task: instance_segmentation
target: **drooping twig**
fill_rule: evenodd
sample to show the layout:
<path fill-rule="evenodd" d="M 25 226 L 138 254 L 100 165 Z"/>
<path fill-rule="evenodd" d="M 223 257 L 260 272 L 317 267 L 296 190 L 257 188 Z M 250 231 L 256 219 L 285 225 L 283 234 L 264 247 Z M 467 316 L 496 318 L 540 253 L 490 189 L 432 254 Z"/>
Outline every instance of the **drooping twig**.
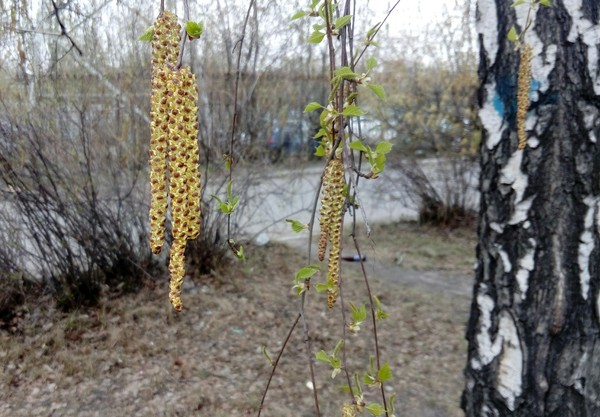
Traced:
<path fill-rule="evenodd" d="M 300 314 L 298 314 L 294 322 L 291 327 L 275 360 L 272 364 L 272 369 L 259 406 L 257 417 L 260 417 L 262 412 L 267 393 L 268 393 L 272 380 L 280 360 L 282 356 L 284 351 L 287 346 L 292 334 L 298 323 L 300 318 Z"/>
<path fill-rule="evenodd" d="M 379 371 L 381 367 L 380 351 L 377 330 L 376 311 L 372 294 L 364 262 L 356 236 L 352 235 L 353 242 L 359 259 L 362 273 L 369 300 L 373 329 L 373 336 L 374 340 L 377 369 Z M 384 387 L 384 383 L 380 380 L 380 387 L 383 404 L 385 410 L 386 417 L 389 417 L 388 407 Z"/>
<path fill-rule="evenodd" d="M 61 31 L 61 35 L 68 39 L 71 44 L 71 47 L 75 49 L 80 55 L 84 55 L 82 51 L 69 34 L 66 29 L 65 25 L 61 19 L 59 11 L 61 11 L 55 0 L 52 0 L 53 12 L 52 14 L 54 15 L 59 25 Z"/>

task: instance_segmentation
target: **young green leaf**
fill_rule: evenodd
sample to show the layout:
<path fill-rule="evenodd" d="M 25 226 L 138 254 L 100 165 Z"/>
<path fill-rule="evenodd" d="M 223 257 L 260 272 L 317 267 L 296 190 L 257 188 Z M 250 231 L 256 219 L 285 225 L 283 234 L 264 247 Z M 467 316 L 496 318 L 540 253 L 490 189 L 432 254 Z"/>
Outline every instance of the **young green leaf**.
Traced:
<path fill-rule="evenodd" d="M 516 1 L 511 4 L 511 7 L 516 7 L 520 5 L 525 3 L 525 0 L 518 0 Z"/>
<path fill-rule="evenodd" d="M 389 381 L 392 377 L 390 366 L 388 362 L 385 362 L 383 366 L 379 369 L 377 376 L 378 381 L 380 382 L 384 382 Z"/>
<path fill-rule="evenodd" d="M 366 146 L 361 142 L 357 140 L 351 142 L 349 146 L 352 149 L 364 152 L 368 152 L 368 150 Z"/>
<path fill-rule="evenodd" d="M 308 225 L 296 220 L 292 219 L 286 219 L 286 222 L 291 223 L 292 230 L 297 233 L 301 232 L 303 230 L 308 229 Z"/>
<path fill-rule="evenodd" d="M 383 154 L 386 154 L 390 152 L 392 148 L 393 145 L 390 142 L 386 141 L 381 141 L 383 142 L 379 142 L 376 147 L 375 152 Z"/>
<path fill-rule="evenodd" d="M 385 408 L 380 405 L 376 403 L 374 403 L 367 405 L 366 408 L 372 415 L 376 416 L 376 417 L 385 413 Z"/>
<path fill-rule="evenodd" d="M 186 32 L 188 35 L 190 39 L 199 39 L 203 32 L 203 27 L 204 23 L 200 22 L 188 21 L 185 28 Z"/>
<path fill-rule="evenodd" d="M 322 362 L 331 364 L 331 358 L 329 354 L 323 350 L 321 350 L 315 354 L 316 360 Z"/>
<path fill-rule="evenodd" d="M 367 316 L 366 312 L 366 308 L 364 304 L 359 307 L 357 307 L 352 303 L 350 303 L 351 308 L 352 312 L 353 320 L 358 323 L 365 321 Z"/>
<path fill-rule="evenodd" d="M 324 108 L 322 105 L 317 102 L 311 102 L 305 107 L 304 112 L 304 113 L 308 113 L 318 109 Z"/>
<path fill-rule="evenodd" d="M 381 24 L 381 22 L 379 22 L 368 31 L 366 37 L 369 40 L 371 40 L 376 33 L 379 28 Z"/>
<path fill-rule="evenodd" d="M 329 289 L 329 285 L 325 283 L 319 283 L 315 285 L 315 288 L 318 293 L 321 293 L 326 291 Z"/>
<path fill-rule="evenodd" d="M 151 26 L 146 29 L 146 30 L 138 39 L 138 40 L 147 42 L 151 42 L 153 38 L 154 34 L 154 30 L 153 26 Z"/>
<path fill-rule="evenodd" d="M 379 99 L 384 100 L 386 99 L 385 92 L 382 86 L 381 86 L 377 84 L 372 84 L 368 83 L 367 86 Z"/>
<path fill-rule="evenodd" d="M 340 339 L 336 345 L 333 352 L 333 357 L 337 357 L 340 351 L 343 346 L 344 342 L 343 339 Z"/>
<path fill-rule="evenodd" d="M 366 67 L 368 71 L 370 71 L 377 66 L 377 60 L 373 57 L 369 57 L 366 63 Z"/>
<path fill-rule="evenodd" d="M 351 104 L 344 108 L 342 115 L 348 117 L 361 116 L 364 114 L 362 110 L 356 105 L 355 104 Z"/>
<path fill-rule="evenodd" d="M 518 35 L 515 26 L 512 26 L 507 35 L 507 37 L 509 41 L 513 42 L 517 41 L 518 37 Z"/>
<path fill-rule="evenodd" d="M 296 280 L 305 280 L 312 277 L 315 274 L 321 269 L 318 265 L 310 265 L 300 269 L 296 274 Z"/>
<path fill-rule="evenodd" d="M 351 15 L 344 15 L 346 16 L 342 16 L 336 19 L 335 24 L 335 28 L 338 29 L 342 28 L 343 27 L 349 23 L 351 21 L 352 17 Z"/>
<path fill-rule="evenodd" d="M 543 6 L 550 7 L 552 7 L 551 1 L 549 0 L 540 0 L 540 4 Z"/>
<path fill-rule="evenodd" d="M 320 144 L 315 150 L 314 156 L 319 156 L 321 157 L 326 155 L 325 151 L 322 145 Z"/>
<path fill-rule="evenodd" d="M 325 35 L 325 33 L 320 31 L 314 31 L 309 37 L 307 40 L 308 43 L 315 44 L 320 44 L 323 39 Z"/>
<path fill-rule="evenodd" d="M 274 363 L 270 355 L 267 351 L 267 349 L 265 345 L 263 345 L 262 348 L 262 352 L 267 361 L 272 365 L 270 366 L 274 366 Z"/>
<path fill-rule="evenodd" d="M 302 11 L 299 11 L 292 16 L 290 20 L 294 20 L 299 19 L 307 15 L 306 11 L 300 10 Z"/>
<path fill-rule="evenodd" d="M 353 71 L 348 67 L 344 66 L 345 67 L 341 67 L 334 72 L 335 76 L 338 77 L 345 79 L 353 79 L 358 77 L 358 74 Z"/>
<path fill-rule="evenodd" d="M 244 251 L 244 247 L 241 245 L 240 244 L 236 251 L 236 256 L 239 260 L 243 261 L 247 260 L 246 259 Z"/>

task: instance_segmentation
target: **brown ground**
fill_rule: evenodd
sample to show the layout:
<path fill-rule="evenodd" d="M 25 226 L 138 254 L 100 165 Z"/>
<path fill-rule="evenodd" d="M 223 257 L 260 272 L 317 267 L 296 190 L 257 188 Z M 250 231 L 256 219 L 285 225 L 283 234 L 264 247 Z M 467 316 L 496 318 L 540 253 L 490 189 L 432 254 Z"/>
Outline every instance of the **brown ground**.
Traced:
<path fill-rule="evenodd" d="M 264 345 L 274 358 L 298 312 L 298 298 L 291 291 L 294 272 L 307 262 L 297 250 L 279 245 L 246 248 L 250 259 L 225 272 L 188 280 L 184 292 L 185 311 L 175 316 L 167 302 L 166 285 L 150 287 L 135 295 L 104 301 L 99 309 L 65 315 L 43 303 L 31 308 L 15 332 L 0 331 L 0 416 L 209 416 L 256 415 L 271 368 L 261 351 Z M 459 405 L 466 348 L 464 333 L 468 311 L 474 239 L 471 232 L 440 232 L 404 223 L 374 227 L 375 250 L 362 238 L 367 260 L 366 264 L 373 293 L 379 296 L 389 317 L 377 323 L 383 361 L 391 363 L 393 382 L 386 388 L 387 398 L 396 393 L 396 417 L 461 417 Z M 264 404 L 263 416 L 315 416 L 312 391 L 307 386 L 310 376 L 303 334 L 299 326 L 287 346 Z M 305 309 L 314 350 L 331 351 L 342 335 L 340 300 L 333 311 L 326 311 L 325 295 L 310 291 Z M 346 383 L 343 372 L 333 380 L 327 364 L 315 363 L 321 416 L 340 416 L 342 403 L 349 399 L 338 387 Z M 364 325 L 358 335 L 347 338 L 348 370 L 362 374 L 367 370 L 373 344 L 371 326 Z M 344 299 L 358 305 L 367 301 L 358 263 L 343 263 Z M 367 403 L 380 401 L 375 391 L 366 391 Z M 324 280 L 319 274 L 313 282 Z"/>

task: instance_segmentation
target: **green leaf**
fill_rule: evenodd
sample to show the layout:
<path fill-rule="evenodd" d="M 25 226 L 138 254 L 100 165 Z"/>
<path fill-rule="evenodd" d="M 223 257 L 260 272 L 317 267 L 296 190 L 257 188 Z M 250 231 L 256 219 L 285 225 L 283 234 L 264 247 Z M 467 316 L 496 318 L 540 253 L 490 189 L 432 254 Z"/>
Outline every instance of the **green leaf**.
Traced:
<path fill-rule="evenodd" d="M 315 31 L 308 37 L 307 42 L 313 44 L 320 44 L 323 39 L 325 35 L 325 33 L 320 31 Z"/>
<path fill-rule="evenodd" d="M 359 141 L 357 140 L 352 142 L 349 145 L 351 149 L 352 149 L 364 152 L 368 152 L 368 150 L 366 146 Z"/>
<path fill-rule="evenodd" d="M 329 289 L 329 285 L 325 283 L 319 283 L 315 285 L 315 288 L 318 293 L 321 293 L 326 291 Z"/>
<path fill-rule="evenodd" d="M 272 366 L 274 366 L 274 363 L 271 357 L 267 351 L 267 349 L 265 345 L 263 345 L 262 348 L 262 352 L 265 357 L 267 360 L 271 365 Z"/>
<path fill-rule="evenodd" d="M 310 265 L 300 269 L 296 274 L 296 280 L 305 280 L 312 277 L 315 274 L 321 269 L 318 265 Z"/>
<path fill-rule="evenodd" d="M 316 360 L 322 362 L 331 364 L 331 358 L 329 354 L 323 350 L 316 352 L 315 356 Z"/>
<path fill-rule="evenodd" d="M 322 157 L 322 156 L 326 156 L 325 150 L 322 145 L 321 143 L 316 149 L 314 155 Z"/>
<path fill-rule="evenodd" d="M 154 34 L 154 30 L 153 26 L 151 26 L 146 29 L 146 30 L 138 39 L 138 40 L 147 42 L 151 42 L 153 38 Z"/>
<path fill-rule="evenodd" d="M 368 83 L 367 86 L 379 99 L 384 100 L 385 100 L 385 92 L 382 86 L 381 86 L 377 84 L 372 84 Z"/>
<path fill-rule="evenodd" d="M 377 379 L 381 382 L 389 381 L 392 377 L 392 375 L 390 367 L 389 362 L 385 362 L 384 364 L 379 370 L 377 375 Z"/>
<path fill-rule="evenodd" d="M 343 339 L 340 339 L 336 345 L 334 349 L 332 357 L 333 355 L 334 359 L 339 353 L 341 349 L 342 348 L 344 343 Z"/>
<path fill-rule="evenodd" d="M 376 383 L 376 379 L 369 374 L 365 374 L 363 378 L 363 382 L 367 385 L 372 385 Z"/>
<path fill-rule="evenodd" d="M 511 7 L 516 7 L 520 5 L 525 3 L 525 0 L 518 0 L 516 1 L 511 4 Z"/>
<path fill-rule="evenodd" d="M 334 73 L 336 77 L 339 77 L 345 79 L 353 79 L 358 77 L 358 74 L 353 71 L 348 67 L 341 67 L 334 72 Z"/>
<path fill-rule="evenodd" d="M 364 304 L 357 308 L 354 304 L 350 303 L 351 308 L 352 312 L 353 320 L 358 323 L 363 322 L 366 318 L 366 308 Z"/>
<path fill-rule="evenodd" d="M 551 1 L 549 0 L 540 0 L 540 4 L 547 7 L 552 7 Z"/>
<path fill-rule="evenodd" d="M 220 210 L 225 214 L 231 214 L 232 212 L 231 207 L 226 203 L 224 202 L 220 204 Z"/>
<path fill-rule="evenodd" d="M 379 23 L 378 23 L 370 29 L 369 30 L 367 33 L 366 38 L 370 40 L 374 36 L 378 29 L 381 23 L 380 21 Z"/>
<path fill-rule="evenodd" d="M 351 15 L 344 15 L 346 16 L 342 16 L 336 19 L 335 24 L 335 28 L 338 29 L 342 28 L 343 27 L 349 23 L 351 21 L 352 17 Z"/>
<path fill-rule="evenodd" d="M 386 141 L 381 141 L 383 142 L 379 142 L 376 147 L 375 152 L 385 154 L 389 153 L 391 150 L 393 145 L 390 142 Z"/>
<path fill-rule="evenodd" d="M 299 19 L 307 15 L 306 11 L 302 11 L 304 10 L 300 11 L 299 11 L 292 16 L 290 20 L 294 20 Z"/>
<path fill-rule="evenodd" d="M 296 220 L 292 219 L 286 219 L 286 222 L 291 223 L 292 230 L 297 233 L 301 232 L 303 230 L 308 229 L 308 225 Z"/>
<path fill-rule="evenodd" d="M 317 102 L 311 102 L 305 107 L 304 112 L 304 113 L 308 113 L 318 109 L 324 108 L 322 105 Z"/>
<path fill-rule="evenodd" d="M 186 32 L 191 39 L 199 39 L 203 32 L 203 22 L 200 22 L 188 21 L 185 28 Z"/>
<path fill-rule="evenodd" d="M 507 35 L 507 37 L 509 41 L 513 42 L 517 41 L 518 37 L 518 35 L 515 26 L 512 26 Z"/>
<path fill-rule="evenodd" d="M 318 132 L 312 137 L 316 139 L 317 139 L 326 135 L 326 133 L 325 129 L 321 128 L 320 128 Z"/>
<path fill-rule="evenodd" d="M 367 404 L 366 408 L 369 412 L 375 416 L 377 416 L 381 415 L 385 413 L 385 408 L 380 405 L 376 403 L 373 403 L 368 405 Z"/>
<path fill-rule="evenodd" d="M 353 104 L 348 106 L 347 106 L 342 113 L 343 116 L 349 117 L 358 116 L 362 116 L 364 113 L 357 105 Z"/>
<path fill-rule="evenodd" d="M 243 261 L 246 260 L 246 259 L 243 246 L 241 245 L 240 244 L 238 248 L 236 251 L 236 256 L 238 259 Z"/>
<path fill-rule="evenodd" d="M 369 57 L 366 63 L 366 67 L 368 71 L 370 71 L 377 66 L 377 60 L 373 57 Z"/>

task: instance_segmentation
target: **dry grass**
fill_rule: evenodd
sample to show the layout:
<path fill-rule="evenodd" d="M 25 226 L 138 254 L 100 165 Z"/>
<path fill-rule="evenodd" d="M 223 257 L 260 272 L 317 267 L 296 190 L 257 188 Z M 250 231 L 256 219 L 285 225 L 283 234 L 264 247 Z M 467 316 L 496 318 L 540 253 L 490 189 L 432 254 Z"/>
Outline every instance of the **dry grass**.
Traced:
<path fill-rule="evenodd" d="M 249 247 L 249 260 L 220 275 L 210 275 L 187 281 L 183 295 L 186 308 L 180 316 L 172 314 L 166 295 L 166 283 L 116 300 L 105 300 L 97 310 L 63 315 L 43 304 L 31 309 L 14 334 L 0 332 L 0 364 L 3 370 L 0 380 L 0 415 L 23 416 L 212 416 L 255 415 L 271 368 L 261 352 L 263 344 L 274 357 L 298 311 L 297 297 L 291 291 L 293 273 L 306 262 L 298 252 L 283 246 Z M 397 416 L 434 417 L 457 417 L 462 415 L 458 406 L 467 347 L 463 337 L 469 301 L 467 296 L 449 296 L 439 289 L 403 284 L 389 273 L 403 274 L 403 270 L 389 265 L 379 270 L 370 258 L 367 263 L 373 289 L 385 306 L 390 318 L 378 323 L 383 360 L 390 362 L 393 374 L 392 388 L 397 394 Z M 298 330 L 292 337 L 277 371 L 262 416 L 314 416 L 312 393 L 306 385 L 310 378 L 302 332 Z M 314 350 L 331 350 L 342 334 L 340 305 L 327 312 L 324 295 L 310 292 L 306 308 Z M 318 362 L 316 366 L 322 416 L 340 416 L 341 404 L 348 399 L 337 387 L 345 383 L 342 374 L 332 381 L 328 367 Z M 348 338 L 349 370 L 363 372 L 367 366 L 372 345 L 371 329 L 366 325 L 358 335 Z M 345 302 L 366 303 L 358 263 L 344 263 L 343 268 Z M 384 263 L 394 251 L 389 245 L 396 245 L 395 228 L 378 229 L 377 260 Z M 447 245 L 463 245 L 462 240 L 448 237 Z M 437 246 L 438 236 L 432 235 L 430 243 Z M 369 402 L 378 398 L 369 394 Z"/>

